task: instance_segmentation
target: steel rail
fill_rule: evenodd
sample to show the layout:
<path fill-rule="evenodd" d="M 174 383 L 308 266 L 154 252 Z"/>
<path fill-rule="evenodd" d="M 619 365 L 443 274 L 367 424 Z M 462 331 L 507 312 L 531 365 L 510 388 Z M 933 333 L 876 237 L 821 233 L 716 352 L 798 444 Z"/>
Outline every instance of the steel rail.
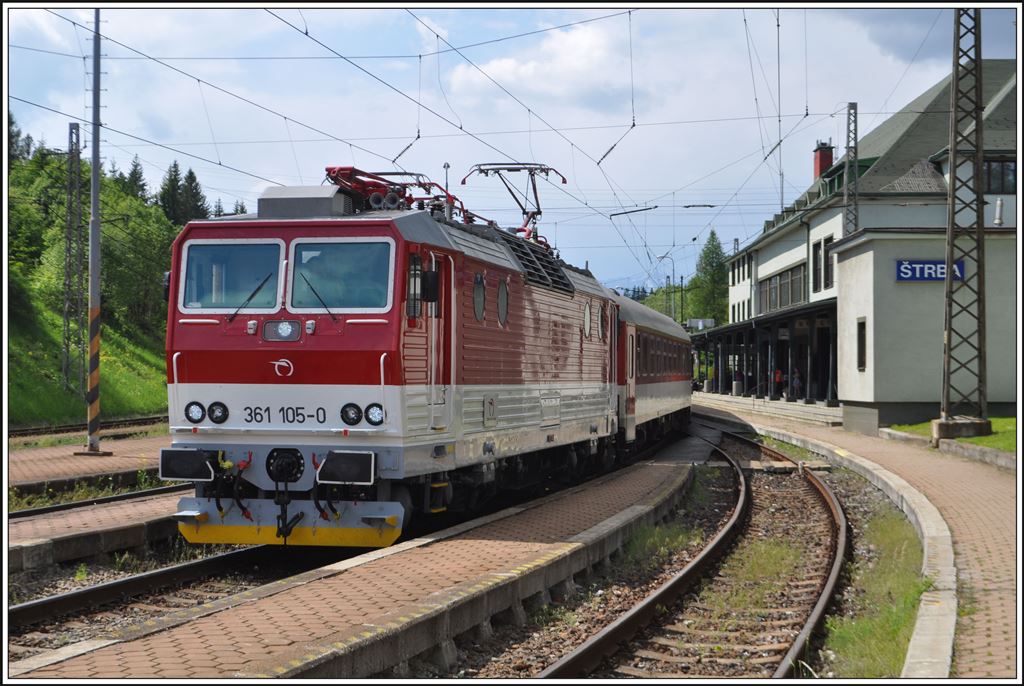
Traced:
<path fill-rule="evenodd" d="M 796 464 L 804 477 L 812 486 L 825 506 L 830 510 L 835 534 L 831 551 L 832 563 L 828 577 L 820 595 L 806 622 L 774 673 L 772 678 L 788 678 L 796 665 L 797 658 L 804 652 L 813 633 L 818 630 L 823 623 L 827 607 L 834 595 L 841 571 L 848 552 L 847 520 L 841 505 L 829 487 L 808 469 L 804 469 L 804 462 L 793 459 L 778 451 L 718 425 L 713 426 L 704 422 L 697 422 L 703 425 L 717 430 L 733 439 L 757 448 L 764 454 Z"/>
<path fill-rule="evenodd" d="M 224 553 L 200 560 L 182 563 L 168 567 L 61 594 L 38 599 L 10 607 L 8 611 L 8 627 L 20 627 L 88 609 L 125 598 L 150 592 L 169 586 L 178 585 L 221 573 L 233 571 L 256 562 L 268 553 L 267 546 L 259 546 Z"/>
<path fill-rule="evenodd" d="M 82 432 L 86 432 L 88 428 L 85 423 L 63 425 L 10 428 L 7 433 L 8 437 L 21 437 Z M 114 420 L 100 424 L 102 430 L 142 426 L 157 424 L 168 421 L 168 415 L 164 415 Z"/>
<path fill-rule="evenodd" d="M 98 497 L 46 506 L 12 511 L 8 512 L 8 520 L 24 518 L 70 510 L 93 505 L 99 505 L 150 496 L 164 495 L 187 490 L 192 490 L 196 487 L 190 483 L 186 484 L 173 485 L 107 496 Z"/>
<path fill-rule="evenodd" d="M 749 485 L 738 462 L 708 440 L 698 436 L 693 436 L 707 442 L 731 464 L 737 477 L 737 503 L 727 523 L 688 565 L 646 598 L 570 653 L 541 672 L 537 677 L 546 678 L 573 678 L 587 674 L 597 666 L 604 657 L 614 654 L 621 646 L 656 617 L 659 605 L 666 608 L 694 584 L 713 563 L 722 557 L 738 534 L 749 514 L 750 504 L 750 492 Z"/>

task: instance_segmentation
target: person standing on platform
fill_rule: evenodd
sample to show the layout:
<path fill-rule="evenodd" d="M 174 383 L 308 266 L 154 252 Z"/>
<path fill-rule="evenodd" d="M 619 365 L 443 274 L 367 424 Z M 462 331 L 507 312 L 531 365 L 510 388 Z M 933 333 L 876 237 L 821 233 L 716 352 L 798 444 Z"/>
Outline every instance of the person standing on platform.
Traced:
<path fill-rule="evenodd" d="M 794 368 L 792 385 L 794 398 L 798 399 L 802 397 L 802 387 L 801 376 L 798 368 Z"/>

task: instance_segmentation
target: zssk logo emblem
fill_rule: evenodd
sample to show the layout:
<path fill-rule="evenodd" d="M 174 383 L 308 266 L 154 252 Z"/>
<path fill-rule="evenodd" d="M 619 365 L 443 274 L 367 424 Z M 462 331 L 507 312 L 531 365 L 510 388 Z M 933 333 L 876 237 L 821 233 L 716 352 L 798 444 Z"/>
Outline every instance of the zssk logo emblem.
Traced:
<path fill-rule="evenodd" d="M 292 376 L 294 369 L 293 364 L 287 359 L 282 358 L 282 359 L 269 362 L 274 366 L 275 373 L 280 377 L 288 377 Z"/>

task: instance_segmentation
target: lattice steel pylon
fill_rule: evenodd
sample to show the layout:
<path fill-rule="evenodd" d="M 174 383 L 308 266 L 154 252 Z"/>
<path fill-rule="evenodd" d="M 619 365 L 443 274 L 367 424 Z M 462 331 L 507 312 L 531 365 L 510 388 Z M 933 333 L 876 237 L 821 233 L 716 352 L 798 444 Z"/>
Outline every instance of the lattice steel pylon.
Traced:
<path fill-rule="evenodd" d="M 950 420 L 957 415 L 987 419 L 985 320 L 984 219 L 982 177 L 983 153 L 981 23 L 981 9 L 956 9 L 954 21 L 954 56 L 951 80 L 951 108 L 949 158 L 948 218 L 946 244 L 944 356 L 941 420 Z"/>
<path fill-rule="evenodd" d="M 86 360 L 85 333 L 86 329 L 85 276 L 85 240 L 82 216 L 80 149 L 80 132 L 78 123 L 70 123 L 67 156 L 67 186 L 65 240 L 62 373 L 65 389 L 79 395 L 84 399 L 85 390 Z"/>
<path fill-rule="evenodd" d="M 858 180 L 859 170 L 858 166 L 857 125 L 857 103 L 849 102 L 847 109 L 847 132 L 846 153 L 844 171 L 844 187 L 843 198 L 844 212 L 843 235 L 847 236 L 857 231 L 859 227 L 858 208 Z"/>

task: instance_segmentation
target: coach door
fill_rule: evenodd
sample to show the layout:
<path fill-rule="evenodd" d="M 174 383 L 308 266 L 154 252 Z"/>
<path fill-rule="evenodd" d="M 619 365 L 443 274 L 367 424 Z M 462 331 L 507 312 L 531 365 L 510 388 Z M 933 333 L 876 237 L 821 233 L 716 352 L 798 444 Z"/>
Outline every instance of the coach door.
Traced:
<path fill-rule="evenodd" d="M 429 405 L 430 425 L 433 430 L 446 430 L 451 422 L 454 390 L 455 330 L 455 307 L 454 261 L 447 255 L 431 252 L 430 269 L 436 273 L 437 300 L 428 304 Z"/>
<path fill-rule="evenodd" d="M 625 436 L 627 442 L 633 442 L 636 437 L 636 400 L 638 340 L 635 325 L 631 324 L 625 324 L 625 349 L 626 353 L 624 386 L 625 390 L 624 409 L 623 413 Z"/>

